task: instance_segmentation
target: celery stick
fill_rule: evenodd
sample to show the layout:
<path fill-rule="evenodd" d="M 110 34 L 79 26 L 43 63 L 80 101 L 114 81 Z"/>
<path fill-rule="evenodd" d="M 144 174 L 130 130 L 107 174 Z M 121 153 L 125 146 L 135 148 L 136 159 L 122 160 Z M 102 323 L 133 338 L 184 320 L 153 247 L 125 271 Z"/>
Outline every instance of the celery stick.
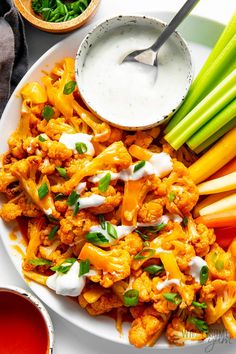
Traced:
<path fill-rule="evenodd" d="M 209 147 L 213 144 L 225 134 L 233 128 L 236 127 L 236 116 L 235 118 L 226 124 L 214 134 L 211 136 L 195 149 L 194 152 L 198 154 Z"/>
<path fill-rule="evenodd" d="M 168 143 L 176 150 L 180 147 L 199 129 L 209 120 L 235 98 L 236 94 L 236 68 L 232 73 L 225 78 L 219 85 L 198 104 L 193 110 L 189 112 L 184 119 L 180 121 L 178 125 L 169 132 L 165 137 Z"/>
<path fill-rule="evenodd" d="M 199 88 L 198 94 L 203 98 L 202 92 L 201 91 L 204 86 L 206 94 L 210 92 L 210 86 L 212 88 L 216 86 L 215 77 L 218 77 L 218 82 L 228 74 L 227 74 L 222 71 L 220 76 L 217 67 L 218 66 L 217 61 L 219 61 L 218 57 L 224 55 L 228 55 L 222 53 L 227 45 L 233 38 L 236 32 L 236 12 L 231 20 L 225 28 L 212 51 L 209 56 L 198 75 L 195 79 L 191 86 L 188 94 L 184 102 L 180 108 L 176 113 L 167 126 L 164 132 L 168 133 L 194 106 L 197 101 L 200 97 L 196 97 L 196 101 L 191 99 L 195 97 L 194 96 L 195 89 Z M 204 80 L 205 77 L 210 82 L 208 88 Z M 208 70 L 213 75 L 209 77 L 209 75 Z M 233 59 L 233 64 L 236 61 Z M 211 68 L 213 65 L 213 69 Z M 234 54 L 235 58 L 235 51 Z M 225 61 L 225 59 L 222 60 Z"/>
<path fill-rule="evenodd" d="M 235 99 L 231 102 L 222 110 L 216 115 L 207 123 L 199 130 L 187 141 L 187 145 L 193 150 L 194 150 L 212 135 L 215 133 L 226 124 L 233 119 L 236 115 L 236 99 Z"/>

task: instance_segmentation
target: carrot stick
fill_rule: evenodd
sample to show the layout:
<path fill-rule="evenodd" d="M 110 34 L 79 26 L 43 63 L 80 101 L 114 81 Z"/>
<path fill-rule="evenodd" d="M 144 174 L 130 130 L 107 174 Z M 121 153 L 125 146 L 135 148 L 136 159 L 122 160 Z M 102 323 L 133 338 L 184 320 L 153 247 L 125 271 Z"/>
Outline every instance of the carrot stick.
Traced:
<path fill-rule="evenodd" d="M 233 210 L 207 215 L 198 217 L 198 218 L 194 220 L 199 224 L 204 224 L 209 227 L 214 227 L 214 228 L 230 226 L 235 226 L 236 224 L 236 209 L 233 209 Z"/>
<path fill-rule="evenodd" d="M 236 172 L 236 157 L 234 158 L 219 170 L 211 176 L 210 176 L 209 180 L 210 180 L 225 176 L 226 175 L 233 172 Z"/>

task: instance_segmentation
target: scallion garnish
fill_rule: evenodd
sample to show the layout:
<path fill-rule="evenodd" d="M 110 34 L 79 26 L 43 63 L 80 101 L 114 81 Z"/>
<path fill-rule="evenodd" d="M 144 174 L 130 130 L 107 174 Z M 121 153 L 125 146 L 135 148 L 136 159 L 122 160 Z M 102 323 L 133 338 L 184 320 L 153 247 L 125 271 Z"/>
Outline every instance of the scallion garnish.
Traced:
<path fill-rule="evenodd" d="M 144 166 L 146 162 L 146 161 L 143 160 L 134 165 L 134 169 L 133 170 L 134 174 L 136 172 L 143 167 L 144 167 Z"/>
<path fill-rule="evenodd" d="M 108 188 L 111 178 L 111 174 L 109 171 L 105 176 L 100 179 L 98 186 L 99 191 L 102 192 L 106 192 Z"/>
<path fill-rule="evenodd" d="M 47 140 L 48 139 L 46 139 L 41 135 L 38 136 L 39 141 L 44 142 Z"/>
<path fill-rule="evenodd" d="M 168 196 L 168 199 L 170 203 L 173 202 L 176 196 L 177 195 L 173 192 L 170 192 Z"/>
<path fill-rule="evenodd" d="M 73 206 L 77 201 L 79 197 L 79 193 L 78 195 L 76 191 L 72 191 L 67 200 L 67 202 L 66 202 L 68 206 Z"/>
<path fill-rule="evenodd" d="M 75 81 L 71 81 L 67 83 L 66 83 L 63 90 L 63 94 L 67 95 L 71 94 L 74 90 L 76 86 L 76 82 Z"/>
<path fill-rule="evenodd" d="M 40 199 L 43 199 L 49 192 L 48 186 L 47 183 L 43 183 L 38 189 L 38 195 Z"/>
<path fill-rule="evenodd" d="M 104 216 L 105 215 L 100 214 L 99 217 L 99 221 L 102 228 L 104 231 L 106 228 L 106 222 Z"/>
<path fill-rule="evenodd" d="M 93 244 L 97 245 L 109 243 L 109 241 L 102 233 L 98 232 L 91 232 L 86 235 L 86 237 L 87 241 Z"/>
<path fill-rule="evenodd" d="M 175 304 L 175 305 L 179 305 L 180 304 L 182 300 L 180 296 L 176 293 L 164 293 L 163 296 L 166 300 Z"/>
<path fill-rule="evenodd" d="M 51 270 L 56 271 L 60 273 L 66 274 L 70 269 L 73 264 L 77 261 L 76 258 L 69 258 L 64 261 L 64 262 L 57 266 L 51 267 Z"/>
<path fill-rule="evenodd" d="M 68 179 L 68 177 L 66 169 L 61 167 L 56 167 L 56 169 L 60 175 L 62 177 L 66 179 Z"/>
<path fill-rule="evenodd" d="M 87 258 L 87 260 L 84 260 L 80 261 L 80 264 L 79 277 L 83 276 L 83 275 L 88 273 L 90 269 L 90 262 Z"/>
<path fill-rule="evenodd" d="M 52 118 L 55 112 L 54 112 L 53 108 L 49 105 L 45 105 L 44 109 L 43 107 L 42 115 L 45 120 L 48 121 Z"/>
<path fill-rule="evenodd" d="M 59 228 L 59 227 L 60 226 L 56 225 L 54 226 L 53 226 L 48 236 L 49 241 L 50 240 L 53 240 Z"/>
<path fill-rule="evenodd" d="M 118 237 L 117 232 L 114 226 L 108 222 L 106 222 L 107 230 L 108 235 L 112 237 L 113 239 L 117 239 Z"/>
<path fill-rule="evenodd" d="M 192 305 L 199 308 L 206 309 L 207 308 L 207 304 L 203 302 L 203 303 L 198 302 L 194 301 L 193 300 Z"/>
<path fill-rule="evenodd" d="M 138 233 L 138 234 L 143 240 L 148 241 L 149 239 L 150 238 L 139 230 L 138 229 L 134 231 L 137 233 Z"/>
<path fill-rule="evenodd" d="M 146 267 L 145 266 L 144 271 L 148 272 L 148 273 L 153 275 L 159 273 L 163 271 L 164 269 L 163 265 L 151 265 Z"/>
<path fill-rule="evenodd" d="M 77 203 L 74 205 L 73 216 L 76 216 L 78 213 L 80 204 L 77 200 Z"/>
<path fill-rule="evenodd" d="M 147 231 L 150 232 L 157 232 L 161 231 L 165 226 L 166 228 L 166 224 L 162 223 L 158 224 L 160 225 L 155 226 L 151 226 L 146 228 Z"/>
<path fill-rule="evenodd" d="M 51 261 L 46 259 L 41 258 L 38 258 L 34 259 L 30 259 L 29 262 L 31 265 L 37 266 L 50 265 L 51 263 Z"/>
<path fill-rule="evenodd" d="M 200 283 L 201 285 L 205 285 L 208 279 L 209 273 L 209 271 L 208 266 L 204 266 L 201 268 L 200 275 Z"/>
<path fill-rule="evenodd" d="M 188 320 L 188 322 L 194 324 L 197 329 L 202 332 L 207 333 L 208 333 L 208 329 L 209 330 L 207 322 L 204 321 L 200 319 L 193 317 L 189 317 Z"/>
<path fill-rule="evenodd" d="M 86 144 L 82 142 L 77 142 L 76 144 L 75 142 L 75 147 L 78 153 L 80 154 L 84 154 L 86 153 L 88 149 Z"/>
<path fill-rule="evenodd" d="M 134 306 L 136 306 L 138 304 L 139 298 L 139 294 L 138 290 L 132 289 L 129 290 L 124 293 L 124 305 L 129 307 Z"/>
<path fill-rule="evenodd" d="M 183 225 L 186 226 L 187 226 L 188 222 L 188 218 L 185 216 L 183 219 Z"/>
<path fill-rule="evenodd" d="M 62 193 L 58 193 L 54 198 L 55 201 L 57 201 L 62 199 L 66 196 Z"/>
<path fill-rule="evenodd" d="M 147 248 L 145 248 L 133 257 L 135 258 L 133 259 L 140 260 L 152 257 L 155 253 L 156 252 L 155 249 Z"/>

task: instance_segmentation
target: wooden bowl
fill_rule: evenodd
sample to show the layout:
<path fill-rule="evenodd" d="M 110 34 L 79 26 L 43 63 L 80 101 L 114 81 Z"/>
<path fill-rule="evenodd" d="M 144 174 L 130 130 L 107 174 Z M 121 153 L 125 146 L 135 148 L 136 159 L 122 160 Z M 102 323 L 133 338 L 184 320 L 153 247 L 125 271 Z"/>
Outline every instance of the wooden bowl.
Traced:
<path fill-rule="evenodd" d="M 75 18 L 71 20 L 64 22 L 56 23 L 44 21 L 36 14 L 34 12 L 31 6 L 31 0 L 14 0 L 14 4 L 23 17 L 34 26 L 39 29 L 47 32 L 60 33 L 64 33 L 69 32 L 78 28 L 85 24 L 95 13 L 98 6 L 101 0 L 92 0 L 86 10 L 82 14 Z"/>

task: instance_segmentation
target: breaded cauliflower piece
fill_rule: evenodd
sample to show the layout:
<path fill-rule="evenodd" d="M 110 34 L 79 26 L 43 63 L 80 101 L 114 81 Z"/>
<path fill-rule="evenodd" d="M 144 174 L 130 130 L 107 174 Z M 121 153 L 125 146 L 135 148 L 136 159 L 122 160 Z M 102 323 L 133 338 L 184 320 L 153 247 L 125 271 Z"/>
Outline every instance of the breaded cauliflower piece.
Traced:
<path fill-rule="evenodd" d="M 210 245 L 214 244 L 216 238 L 213 229 L 208 229 L 206 225 L 200 224 L 195 224 L 194 220 L 190 216 L 188 219 L 187 229 L 188 237 L 188 242 L 193 245 L 194 248 L 197 255 L 198 256 L 203 257 L 207 255 L 210 249 Z"/>
<path fill-rule="evenodd" d="M 153 297 L 153 293 L 152 289 L 153 285 L 152 281 L 149 277 L 146 272 L 143 272 L 140 277 L 136 278 L 133 283 L 131 287 L 139 292 L 139 301 L 142 302 L 147 302 L 151 301 L 152 297 Z"/>
<path fill-rule="evenodd" d="M 146 345 L 154 345 L 157 339 L 159 338 L 163 331 L 165 327 L 168 320 L 167 316 L 142 315 L 134 320 L 132 323 L 131 328 L 129 332 L 129 339 L 130 343 L 134 345 L 135 347 L 140 348 L 144 347 Z"/>
<path fill-rule="evenodd" d="M 88 233 L 91 227 L 98 224 L 98 222 L 95 216 L 93 216 L 90 212 L 83 210 L 79 211 L 76 216 L 73 216 L 73 210 L 69 209 L 66 213 L 64 218 L 61 219 L 60 224 L 60 228 L 58 232 L 58 234 L 62 242 L 68 245 L 75 244 L 81 240 L 82 238 L 84 241 L 84 236 Z"/>
<path fill-rule="evenodd" d="M 163 214 L 163 208 L 165 204 L 165 202 L 164 198 L 157 198 L 159 199 L 154 199 L 148 202 L 144 202 L 138 212 L 138 221 L 142 223 L 155 223 Z"/>
<path fill-rule="evenodd" d="M 111 248 L 117 248 L 123 249 L 129 252 L 130 256 L 135 255 L 143 249 L 143 244 L 142 240 L 138 235 L 137 233 L 133 232 L 122 239 L 115 245 Z"/>
<path fill-rule="evenodd" d="M 93 303 L 89 304 L 85 299 L 83 296 L 83 293 L 79 296 L 78 301 L 82 308 L 85 308 L 90 315 L 93 316 L 102 315 L 100 314 L 106 313 L 112 310 L 113 309 L 121 307 L 123 304 L 122 300 L 114 293 L 112 292 L 108 292 L 100 297 L 98 300 Z"/>
<path fill-rule="evenodd" d="M 128 146 L 135 144 L 144 148 L 148 148 L 153 141 L 160 133 L 160 128 L 158 127 L 156 127 L 151 129 L 143 131 L 138 131 L 131 135 L 127 135 L 125 139 L 125 145 Z"/>
<path fill-rule="evenodd" d="M 199 195 L 198 190 L 195 184 L 189 177 L 187 168 L 180 162 L 173 160 L 173 169 L 169 176 L 162 181 L 167 184 L 167 197 L 166 207 L 169 212 L 181 215 L 185 215 L 189 213 L 197 203 Z"/>
<path fill-rule="evenodd" d="M 207 334 L 206 333 L 202 333 L 196 330 L 189 330 L 186 324 L 181 318 L 177 317 L 176 317 L 174 318 L 173 318 L 172 322 L 168 324 L 166 332 L 166 335 L 169 342 L 178 346 L 182 346 L 186 343 L 185 342 L 189 340 L 194 341 L 200 341 L 204 340 L 207 336 Z"/>
<path fill-rule="evenodd" d="M 75 129 L 70 125 L 66 123 L 66 122 L 65 118 L 58 118 L 56 119 L 51 119 L 47 122 L 46 120 L 42 120 L 38 125 L 38 130 L 43 133 L 44 133 L 50 138 L 53 140 L 59 140 L 60 137 L 62 133 L 72 134 L 76 133 Z"/>
<path fill-rule="evenodd" d="M 233 280 L 235 279 L 235 267 L 234 260 L 230 252 L 225 252 L 216 242 L 212 247 L 210 252 L 206 255 L 205 259 L 207 263 L 210 273 L 212 279 Z"/>
<path fill-rule="evenodd" d="M 22 210 L 20 206 L 20 205 L 10 202 L 3 204 L 1 209 L 0 211 L 0 215 L 3 219 L 4 221 L 9 222 L 16 219 L 18 216 L 22 215 Z"/>
<path fill-rule="evenodd" d="M 34 218 L 39 216 L 42 215 L 42 211 L 25 195 L 22 192 L 19 196 L 13 199 L 7 203 L 4 203 L 0 211 L 0 216 L 7 222 L 11 221 L 16 219 L 17 217 L 22 215 L 27 217 Z"/>
<path fill-rule="evenodd" d="M 122 198 L 122 194 L 113 187 L 114 186 L 109 185 L 106 191 L 102 193 L 102 192 L 99 191 L 98 187 L 95 187 L 91 188 L 91 192 L 102 196 L 106 198 L 105 202 L 102 205 L 94 207 L 89 208 L 90 211 L 95 215 L 108 213 L 113 211 L 114 209 L 120 205 Z M 88 196 L 92 193 L 87 192 L 84 196 Z"/>
<path fill-rule="evenodd" d="M 18 179 L 9 172 L 4 171 L 3 167 L 0 171 L 0 192 L 5 193 L 6 193 L 8 186 L 12 183 L 16 181 Z"/>
<path fill-rule="evenodd" d="M 116 282 L 126 278 L 130 275 L 130 268 L 131 258 L 129 252 L 125 250 L 119 249 L 111 249 L 110 251 L 106 251 L 87 242 L 83 247 L 78 258 L 84 260 L 88 259 L 93 266 L 98 270 L 102 270 L 103 274 L 101 277 L 100 283 L 103 287 L 107 288 L 111 286 Z"/>

